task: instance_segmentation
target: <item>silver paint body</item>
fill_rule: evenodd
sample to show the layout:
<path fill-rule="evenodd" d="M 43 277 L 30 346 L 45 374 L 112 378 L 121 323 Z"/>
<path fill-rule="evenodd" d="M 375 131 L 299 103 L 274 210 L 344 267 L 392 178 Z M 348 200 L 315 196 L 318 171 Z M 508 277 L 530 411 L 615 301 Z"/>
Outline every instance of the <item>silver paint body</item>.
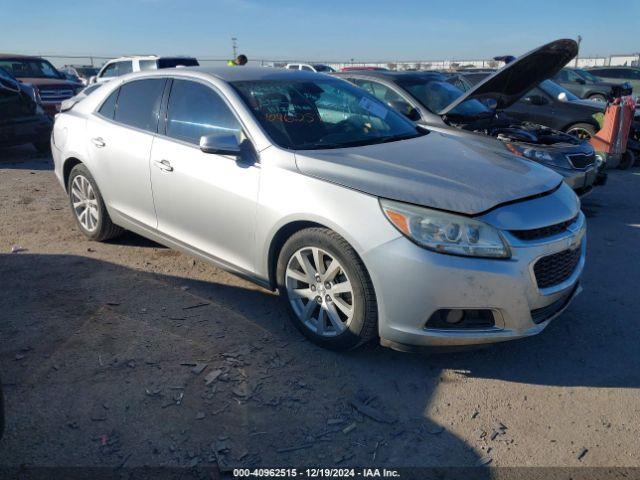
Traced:
<path fill-rule="evenodd" d="M 421 138 L 385 144 L 328 151 L 292 151 L 275 146 L 227 81 L 236 79 L 281 78 L 299 79 L 319 74 L 243 67 L 222 69 L 181 69 L 156 71 L 117 78 L 57 118 L 51 140 L 56 174 L 64 188 L 64 164 L 72 158 L 84 162 L 98 185 L 113 222 L 125 228 L 208 261 L 272 289 L 276 280 L 270 276 L 269 252 L 277 232 L 294 222 L 311 222 L 328 227 L 344 237 L 361 257 L 373 281 L 379 309 L 379 331 L 381 338 L 405 344 L 424 345 L 458 345 L 488 343 L 537 334 L 550 322 L 534 325 L 529 311 L 552 303 L 576 288 L 584 263 L 586 228 L 577 197 L 555 173 L 534 163 L 511 158 L 505 161 L 502 153 L 468 145 L 442 132 L 433 132 Z M 123 82 L 146 77 L 187 78 L 207 84 L 226 99 L 258 153 L 258 162 L 249 166 L 239 164 L 234 157 L 204 153 L 196 146 L 117 124 L 95 114 L 104 99 Z M 432 252 L 414 244 L 395 229 L 382 212 L 378 201 L 381 196 L 475 216 L 501 230 L 513 254 L 508 260 L 460 257 Z M 424 328 L 426 320 L 439 308 L 492 308 L 499 318 L 495 327 L 487 330 L 442 331 Z M 583 255 L 573 275 L 565 283 L 544 291 L 537 287 L 532 264 L 542 256 L 562 251 L 579 242 Z M 578 215 L 575 229 L 538 241 L 521 241 L 509 234 L 508 230 L 537 228 L 565 221 Z M 465 163 L 470 165 L 475 175 L 464 175 Z M 163 160 L 169 160 L 172 170 L 163 169 Z M 415 161 L 416 155 L 426 160 L 423 165 Z M 358 157 L 364 166 L 358 175 Z"/>

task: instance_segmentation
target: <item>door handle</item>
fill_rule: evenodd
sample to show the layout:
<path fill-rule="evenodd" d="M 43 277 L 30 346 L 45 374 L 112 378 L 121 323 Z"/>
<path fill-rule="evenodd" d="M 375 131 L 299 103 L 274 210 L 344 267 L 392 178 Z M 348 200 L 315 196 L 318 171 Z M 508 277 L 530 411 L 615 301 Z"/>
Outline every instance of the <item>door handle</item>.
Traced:
<path fill-rule="evenodd" d="M 154 161 L 155 165 L 161 170 L 167 172 L 172 172 L 173 168 L 168 160 L 162 160 L 158 161 Z"/>
<path fill-rule="evenodd" d="M 103 137 L 95 137 L 97 138 L 92 138 L 91 140 L 94 145 L 99 148 L 102 148 L 106 146 L 106 144 L 102 138 Z"/>

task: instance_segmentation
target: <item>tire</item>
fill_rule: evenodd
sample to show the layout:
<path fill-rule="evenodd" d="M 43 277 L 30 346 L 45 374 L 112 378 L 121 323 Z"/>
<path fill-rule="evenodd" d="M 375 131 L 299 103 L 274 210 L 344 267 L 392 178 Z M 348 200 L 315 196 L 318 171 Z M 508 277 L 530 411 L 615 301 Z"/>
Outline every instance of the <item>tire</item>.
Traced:
<path fill-rule="evenodd" d="M 40 153 L 45 154 L 47 154 L 51 152 L 51 146 L 49 142 L 50 141 L 41 141 L 43 142 L 39 142 L 33 143 L 34 148 Z"/>
<path fill-rule="evenodd" d="M 374 289 L 367 270 L 358 255 L 345 239 L 330 229 L 322 228 L 308 228 L 293 234 L 282 247 L 278 260 L 276 273 L 279 292 L 288 305 L 292 322 L 299 331 L 315 344 L 331 350 L 346 350 L 356 348 L 377 336 L 377 304 Z M 315 274 L 321 275 L 319 281 L 314 279 Z M 294 290 L 303 294 L 295 295 Z"/>
<path fill-rule="evenodd" d="M 98 241 L 104 241 L 114 238 L 122 233 L 123 229 L 112 222 L 109 215 L 97 185 L 86 166 L 82 164 L 78 164 L 71 170 L 68 182 L 68 191 L 71 210 L 77 224 L 84 235 L 91 240 Z M 82 204 L 76 207 L 73 204 L 77 202 Z"/>
<path fill-rule="evenodd" d="M 605 95 L 599 94 L 593 94 L 588 97 L 589 101 L 590 100 L 601 102 L 607 102 L 607 97 L 606 99 Z"/>
<path fill-rule="evenodd" d="M 622 155 L 620 163 L 618 166 L 618 169 L 625 170 L 629 169 L 634 165 L 635 161 L 635 155 L 628 148 Z"/>
<path fill-rule="evenodd" d="M 583 140 L 587 140 L 594 136 L 597 131 L 595 127 L 591 124 L 587 123 L 577 123 L 572 125 L 571 125 L 565 129 L 565 132 Z"/>

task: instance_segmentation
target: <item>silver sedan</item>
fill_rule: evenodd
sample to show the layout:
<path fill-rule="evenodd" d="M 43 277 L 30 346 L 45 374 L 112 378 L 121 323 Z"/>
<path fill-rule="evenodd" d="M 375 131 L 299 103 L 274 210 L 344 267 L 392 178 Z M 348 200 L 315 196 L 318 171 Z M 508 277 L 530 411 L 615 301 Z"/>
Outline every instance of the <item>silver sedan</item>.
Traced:
<path fill-rule="evenodd" d="M 292 321 L 304 335 L 321 346 L 334 349 L 352 348 L 374 338 L 391 347 L 484 344 L 536 334 L 565 309 L 577 293 L 585 256 L 585 221 L 576 196 L 553 171 L 495 148 L 492 139 L 459 137 L 417 126 L 375 98 L 345 81 L 312 72 L 242 68 L 162 70 L 120 77 L 66 108 L 56 119 L 51 141 L 57 177 L 69 196 L 71 210 L 81 231 L 91 240 L 100 241 L 115 237 L 126 229 L 205 260 L 280 293 L 290 308 Z"/>

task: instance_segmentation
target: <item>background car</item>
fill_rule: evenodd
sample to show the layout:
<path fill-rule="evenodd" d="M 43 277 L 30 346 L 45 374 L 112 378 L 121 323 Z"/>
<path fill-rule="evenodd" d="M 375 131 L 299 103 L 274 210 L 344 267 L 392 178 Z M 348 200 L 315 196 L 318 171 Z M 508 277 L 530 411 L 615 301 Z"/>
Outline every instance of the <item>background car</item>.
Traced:
<path fill-rule="evenodd" d="M 640 99 L 640 67 L 624 66 L 610 66 L 608 67 L 593 67 L 586 70 L 590 73 L 608 82 L 625 82 L 630 84 L 633 90 L 633 95 L 638 99 Z"/>
<path fill-rule="evenodd" d="M 612 97 L 631 92 L 631 86 L 627 84 L 607 82 L 599 78 L 585 70 L 574 68 L 562 68 L 552 79 L 580 98 L 604 102 L 609 101 Z"/>
<path fill-rule="evenodd" d="M 290 63 L 285 66 L 286 69 L 293 70 L 299 70 L 310 71 L 320 73 L 328 73 L 336 71 L 331 67 L 327 65 L 323 64 L 316 64 L 294 63 Z"/>
<path fill-rule="evenodd" d="M 49 139 L 52 127 L 52 119 L 45 114 L 40 104 L 35 90 L 29 85 L 20 83 L 15 77 L 0 67 L 0 147 L 12 146 L 31 143 L 39 152 L 46 152 L 50 149 Z"/>
<path fill-rule="evenodd" d="M 505 109 L 505 113 L 524 122 L 534 122 L 558 130 L 575 135 L 579 138 L 588 140 L 601 128 L 595 116 L 600 113 L 604 113 L 605 105 L 601 102 L 581 99 L 553 80 L 545 80 L 529 91 L 520 99 Z M 490 75 L 490 73 L 472 73 L 458 72 L 458 74 L 450 77 L 449 81 L 465 91 L 470 89 Z"/>
<path fill-rule="evenodd" d="M 342 73 L 343 72 L 354 71 L 388 71 L 388 68 L 369 66 L 346 66 L 341 68 Z"/>
<path fill-rule="evenodd" d="M 454 128 L 462 135 L 482 135 L 499 139 L 510 152 L 544 164 L 562 175 L 570 186 L 581 195 L 590 191 L 597 177 L 596 160 L 594 150 L 587 142 L 553 129 L 518 120 L 502 112 L 521 98 L 535 85 L 557 71 L 577 53 L 577 44 L 572 40 L 560 40 L 539 48 L 510 63 L 466 92 L 449 82 L 451 75 L 437 72 L 351 72 L 334 74 L 363 88 L 418 123 L 424 123 L 431 128 Z M 535 69 L 536 75 L 531 74 L 534 63 L 545 67 Z M 496 104 L 493 109 L 486 105 L 485 100 Z"/>
<path fill-rule="evenodd" d="M 89 82 L 90 78 L 97 75 L 100 69 L 96 67 L 89 65 L 64 65 L 60 70 L 60 72 L 70 77 L 70 79 L 75 79 L 79 82 L 86 86 Z"/>
<path fill-rule="evenodd" d="M 90 83 L 100 83 L 109 81 L 114 78 L 133 72 L 169 68 L 173 68 L 179 66 L 187 67 L 192 66 L 199 66 L 198 60 L 192 57 L 172 56 L 142 56 L 122 57 L 106 62 L 102 67 L 96 76 L 91 78 Z"/>
<path fill-rule="evenodd" d="M 49 62 L 42 58 L 22 55 L 0 54 L 0 67 L 10 73 L 21 82 L 32 85 L 40 99 L 45 112 L 52 117 L 58 112 L 62 101 L 72 97 L 83 88 L 82 84 L 74 81 L 70 81 Z"/>

